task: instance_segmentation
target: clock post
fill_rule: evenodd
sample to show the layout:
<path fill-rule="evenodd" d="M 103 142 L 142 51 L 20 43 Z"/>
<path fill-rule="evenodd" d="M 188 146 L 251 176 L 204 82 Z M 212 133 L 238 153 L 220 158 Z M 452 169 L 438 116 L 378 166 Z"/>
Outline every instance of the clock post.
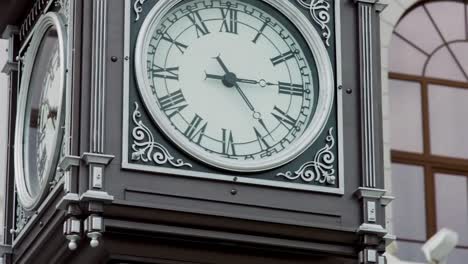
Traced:
<path fill-rule="evenodd" d="M 10 38 L 20 46 L 13 51 L 19 65 L 9 74 L 19 82 L 10 84 L 12 90 L 19 89 L 18 98 L 11 99 L 14 135 L 10 139 L 14 147 L 10 154 L 15 160 L 8 169 L 9 180 L 16 183 L 8 189 L 8 225 L 12 232 L 6 238 L 8 263 L 309 263 L 384 263 L 385 242 L 392 239 L 385 227 L 385 207 L 391 200 L 384 189 L 380 106 L 379 55 L 375 44 L 378 40 L 378 16 L 383 7 L 374 0 L 43 0 L 31 2 L 24 0 L 16 8 L 27 16 Z"/>

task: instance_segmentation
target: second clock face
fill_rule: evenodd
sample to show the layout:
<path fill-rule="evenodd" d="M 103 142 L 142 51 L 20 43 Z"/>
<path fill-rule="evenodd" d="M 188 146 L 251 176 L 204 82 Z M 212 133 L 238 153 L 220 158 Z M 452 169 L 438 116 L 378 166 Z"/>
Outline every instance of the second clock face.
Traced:
<path fill-rule="evenodd" d="M 301 153 L 310 145 L 323 124 L 313 122 L 319 97 L 316 65 L 309 47 L 295 26 L 277 10 L 262 1 L 193 1 L 182 1 L 140 34 L 143 39 L 137 62 L 141 64 L 139 86 L 147 107 L 159 125 L 171 140 L 194 156 L 214 166 L 235 171 L 256 171 L 269 169 L 284 164 Z"/>
<path fill-rule="evenodd" d="M 51 28 L 44 36 L 38 50 L 30 80 L 30 91 L 27 102 L 24 135 L 25 139 L 24 146 L 24 156 L 26 172 L 26 184 L 29 193 L 33 198 L 40 194 L 41 188 L 48 179 L 49 175 L 47 174 L 52 164 L 56 149 L 57 131 L 62 127 L 58 118 L 61 105 L 62 91 L 63 90 L 61 72 L 63 67 L 60 63 L 59 43 L 56 29 Z"/>

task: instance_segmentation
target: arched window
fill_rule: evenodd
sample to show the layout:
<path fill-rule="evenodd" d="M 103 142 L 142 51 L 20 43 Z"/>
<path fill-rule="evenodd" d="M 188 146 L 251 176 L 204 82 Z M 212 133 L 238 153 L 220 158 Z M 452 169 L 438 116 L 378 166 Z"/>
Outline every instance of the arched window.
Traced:
<path fill-rule="evenodd" d="M 423 1 L 409 10 L 398 23 L 394 31 L 390 47 L 389 66 L 389 89 L 391 124 L 392 191 L 397 198 L 393 205 L 394 230 L 398 238 L 400 257 L 405 260 L 425 262 L 419 247 L 440 228 L 447 227 L 457 231 L 460 237 L 458 246 L 447 263 L 454 264 L 467 263 L 468 255 L 468 1 Z"/>

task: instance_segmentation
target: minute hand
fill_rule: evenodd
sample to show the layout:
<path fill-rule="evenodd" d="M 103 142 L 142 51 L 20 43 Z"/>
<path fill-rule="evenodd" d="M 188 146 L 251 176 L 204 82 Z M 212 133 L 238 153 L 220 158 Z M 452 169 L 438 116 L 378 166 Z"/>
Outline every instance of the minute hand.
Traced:
<path fill-rule="evenodd" d="M 254 84 L 260 84 L 260 81 L 256 80 L 246 79 L 240 78 L 236 78 L 236 80 L 235 81 L 239 83 Z M 205 73 L 206 75 L 206 79 L 212 79 L 219 80 L 223 80 L 224 76 L 225 75 L 217 75 L 213 74 Z M 267 84 L 265 85 L 273 85 L 273 83 L 264 82 Z"/>
<path fill-rule="evenodd" d="M 251 111 L 255 112 L 255 109 L 247 97 L 243 92 L 242 90 L 237 83 L 235 83 L 235 87 L 236 89 L 239 93 L 243 99 L 246 103 L 248 107 L 249 107 Z"/>

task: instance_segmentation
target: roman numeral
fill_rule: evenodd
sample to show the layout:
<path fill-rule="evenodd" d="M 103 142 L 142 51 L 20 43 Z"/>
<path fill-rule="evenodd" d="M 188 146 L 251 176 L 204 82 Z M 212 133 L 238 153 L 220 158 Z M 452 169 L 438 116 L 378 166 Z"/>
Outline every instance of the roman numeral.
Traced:
<path fill-rule="evenodd" d="M 268 20 L 267 23 L 266 21 L 258 32 L 254 39 L 253 40 L 254 43 L 257 43 L 258 40 L 263 33 L 263 32 L 267 26 L 268 24 Z"/>
<path fill-rule="evenodd" d="M 274 111 L 272 114 L 279 122 L 289 130 L 295 127 L 297 120 L 287 114 L 276 106 L 274 107 Z"/>
<path fill-rule="evenodd" d="M 288 51 L 290 52 L 287 52 L 271 59 L 272 62 L 274 66 L 281 63 L 286 62 L 286 61 L 295 57 L 293 51 Z"/>
<path fill-rule="evenodd" d="M 190 13 L 186 16 L 190 19 L 194 26 L 195 26 L 198 38 L 200 38 L 200 36 L 206 35 L 210 33 L 206 25 L 202 19 L 198 11 L 195 11 Z"/>
<path fill-rule="evenodd" d="M 179 67 L 177 67 L 163 68 L 156 65 L 154 65 L 154 66 L 151 70 L 153 78 L 157 77 L 158 78 L 170 79 L 175 80 L 179 80 L 179 76 L 178 71 L 179 71 Z"/>
<path fill-rule="evenodd" d="M 180 51 L 183 55 L 184 51 L 188 48 L 188 46 L 175 40 L 166 32 L 161 38 L 175 45 Z"/>
<path fill-rule="evenodd" d="M 189 140 L 198 144 L 200 144 L 201 140 L 204 135 L 206 130 L 207 125 L 206 121 L 204 125 L 202 125 L 203 119 L 199 116 L 196 113 L 195 116 L 185 131 L 184 134 Z"/>
<path fill-rule="evenodd" d="M 289 83 L 279 82 L 279 93 L 281 94 L 285 94 L 290 95 L 299 96 L 303 97 L 305 92 L 304 87 L 303 85 L 297 84 L 293 84 Z"/>
<path fill-rule="evenodd" d="M 220 32 L 224 32 L 223 31 L 230 33 L 238 34 L 238 23 L 237 19 L 238 15 L 237 10 L 229 9 L 221 9 L 222 16 L 223 18 L 223 22 L 221 26 Z"/>
<path fill-rule="evenodd" d="M 260 147 L 262 150 L 263 151 L 267 149 L 271 148 L 271 147 L 265 139 L 259 132 L 255 127 L 253 127 L 256 137 Z"/>
<path fill-rule="evenodd" d="M 164 111 L 169 118 L 171 118 L 175 115 L 180 112 L 188 106 L 181 90 L 177 91 L 163 97 L 159 98 L 160 107 L 162 111 Z"/>
<path fill-rule="evenodd" d="M 229 131 L 229 134 L 228 131 L 226 129 L 222 129 L 223 148 L 222 153 L 226 155 L 233 155 L 235 156 L 236 154 L 233 137 L 232 132 L 233 131 Z"/>

